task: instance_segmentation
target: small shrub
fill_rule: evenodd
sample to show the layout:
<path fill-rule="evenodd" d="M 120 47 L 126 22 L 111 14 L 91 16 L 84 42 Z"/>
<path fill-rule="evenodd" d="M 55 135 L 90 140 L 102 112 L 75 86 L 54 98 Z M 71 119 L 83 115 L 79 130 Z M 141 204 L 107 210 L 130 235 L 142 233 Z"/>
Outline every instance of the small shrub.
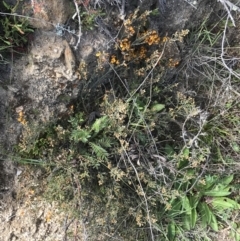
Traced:
<path fill-rule="evenodd" d="M 26 18 L 21 18 L 21 19 L 15 15 L 15 9 L 16 9 L 19 2 L 19 0 L 16 6 L 12 7 L 8 5 L 3 1 L 3 3 L 6 9 L 7 14 L 5 16 L 1 16 L 0 21 L 1 36 L 0 37 L 0 44 L 1 46 L 12 47 L 23 47 L 23 45 L 27 43 L 27 34 L 34 31 L 29 26 Z"/>

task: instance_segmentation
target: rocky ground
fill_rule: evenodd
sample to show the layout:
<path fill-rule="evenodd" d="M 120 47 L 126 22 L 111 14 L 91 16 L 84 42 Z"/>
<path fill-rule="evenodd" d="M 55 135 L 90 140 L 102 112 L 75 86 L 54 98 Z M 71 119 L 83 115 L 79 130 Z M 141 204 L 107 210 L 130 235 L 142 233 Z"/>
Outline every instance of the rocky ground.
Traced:
<path fill-rule="evenodd" d="M 73 2 L 68 0 L 46 0 L 30 1 L 26 0 L 21 2 L 18 13 L 32 17 L 30 24 L 37 30 L 32 34 L 26 52 L 20 56 L 16 56 L 12 63 L 6 63 L 0 67 L 0 141 L 1 146 L 0 177 L 0 241 L 18 240 L 22 241 L 47 240 L 51 241 L 76 240 L 109 240 L 104 234 L 99 234 L 97 239 L 89 238 L 87 223 L 76 219 L 70 219 L 66 213 L 60 211 L 56 203 L 49 203 L 40 197 L 41 189 L 38 178 L 38 172 L 10 161 L 15 158 L 5 154 L 11 152 L 21 136 L 21 131 L 25 120 L 35 120 L 42 124 L 68 114 L 71 110 L 72 103 L 76 98 L 86 83 L 85 75 L 86 69 L 82 64 L 84 60 L 88 67 L 97 68 L 99 64 L 95 55 L 100 51 L 108 51 L 114 46 L 114 42 L 118 35 L 115 31 L 113 21 L 119 21 L 126 15 L 130 14 L 138 5 L 142 11 L 160 8 L 160 15 L 153 17 L 150 23 L 152 29 L 156 29 L 163 36 L 168 35 L 170 36 L 178 30 L 187 29 L 193 29 L 198 26 L 211 14 L 216 18 L 223 9 L 217 1 L 209 0 L 166 0 L 155 1 L 157 0 L 127 1 L 124 8 L 121 1 L 116 0 L 110 1 L 84 1 L 85 5 L 95 11 L 100 9 L 107 14 L 94 20 L 93 29 L 82 29 L 81 41 L 78 45 L 79 29 L 76 24 L 71 18 L 76 11 Z M 169 54 L 177 54 L 180 62 L 184 55 L 184 46 L 169 46 Z M 234 40 L 238 39 L 238 34 L 236 30 Z M 82 1 L 77 1 L 80 5 Z"/>

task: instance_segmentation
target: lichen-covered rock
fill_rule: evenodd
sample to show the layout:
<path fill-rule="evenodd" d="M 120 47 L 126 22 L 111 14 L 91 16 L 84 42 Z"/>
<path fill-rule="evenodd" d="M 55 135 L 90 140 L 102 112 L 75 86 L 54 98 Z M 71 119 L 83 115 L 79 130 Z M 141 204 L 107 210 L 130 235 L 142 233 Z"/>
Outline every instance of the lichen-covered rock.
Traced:
<path fill-rule="evenodd" d="M 75 74 L 75 58 L 71 48 L 65 40 L 51 32 L 39 32 L 35 34 L 35 39 L 30 50 L 29 55 L 15 66 L 14 75 L 17 79 L 17 74 L 21 71 L 21 78 L 25 85 L 19 92 L 23 96 L 27 97 L 29 100 L 29 104 L 24 105 L 24 111 L 28 112 L 32 109 L 38 110 L 38 119 L 42 121 L 47 121 L 54 117 L 57 112 L 66 111 L 66 105 L 64 109 L 62 106 L 68 103 L 65 101 L 63 103 L 59 100 L 59 96 L 64 95 L 64 99 L 68 101 L 73 98 L 72 93 L 69 89 L 72 81 L 76 80 L 77 76 Z M 27 62 L 29 63 L 23 67 L 23 66 Z"/>

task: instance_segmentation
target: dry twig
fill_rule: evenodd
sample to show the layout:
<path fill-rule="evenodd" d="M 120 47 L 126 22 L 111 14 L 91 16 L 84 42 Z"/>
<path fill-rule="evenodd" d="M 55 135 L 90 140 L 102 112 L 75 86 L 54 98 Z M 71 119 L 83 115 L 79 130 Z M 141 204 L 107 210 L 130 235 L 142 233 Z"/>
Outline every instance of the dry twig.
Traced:
<path fill-rule="evenodd" d="M 230 18 L 234 26 L 236 26 L 235 23 L 234 19 L 231 13 L 232 9 L 234 11 L 236 11 L 240 12 L 240 8 L 231 2 L 227 0 L 218 0 L 224 7 L 228 14 L 228 18 Z"/>
<path fill-rule="evenodd" d="M 80 43 L 82 34 L 81 27 L 81 19 L 78 5 L 76 1 L 77 0 L 73 0 L 75 5 L 76 11 L 76 12 L 72 18 L 74 19 L 77 13 L 78 18 L 79 30 L 78 36 L 78 40 L 75 46 L 74 47 L 75 51 L 77 49 Z"/>

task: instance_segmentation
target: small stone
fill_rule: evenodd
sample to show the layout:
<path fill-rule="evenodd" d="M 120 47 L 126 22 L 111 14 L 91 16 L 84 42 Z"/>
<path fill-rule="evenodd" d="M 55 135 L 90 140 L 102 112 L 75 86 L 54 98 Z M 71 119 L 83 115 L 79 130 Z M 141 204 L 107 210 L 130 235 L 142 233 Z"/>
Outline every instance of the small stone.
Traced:
<path fill-rule="evenodd" d="M 64 55 L 65 59 L 65 63 L 67 70 L 68 73 L 72 75 L 74 71 L 76 65 L 75 61 L 75 57 L 68 43 L 66 42 L 68 41 L 64 41 L 65 48 Z"/>
<path fill-rule="evenodd" d="M 22 107 L 24 106 L 20 106 L 15 109 L 16 113 L 18 113 L 22 112 L 24 108 Z"/>

